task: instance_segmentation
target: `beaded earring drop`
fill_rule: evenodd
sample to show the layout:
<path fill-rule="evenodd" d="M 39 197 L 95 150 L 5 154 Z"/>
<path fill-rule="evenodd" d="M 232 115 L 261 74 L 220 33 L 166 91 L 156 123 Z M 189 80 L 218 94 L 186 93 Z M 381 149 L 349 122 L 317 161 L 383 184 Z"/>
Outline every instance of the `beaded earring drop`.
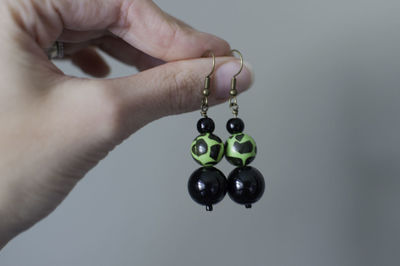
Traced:
<path fill-rule="evenodd" d="M 225 156 L 228 161 L 237 167 L 228 175 L 228 193 L 231 199 L 237 203 L 245 205 L 246 208 L 251 208 L 252 204 L 258 201 L 263 195 L 265 188 L 265 183 L 262 175 L 255 167 L 248 166 L 255 158 L 257 151 L 256 143 L 252 137 L 243 133 L 244 127 L 244 123 L 238 116 L 239 108 L 237 101 L 236 77 L 239 75 L 243 68 L 243 55 L 237 50 L 232 50 L 231 53 L 236 53 L 240 56 L 241 64 L 240 70 L 233 77 L 231 81 L 231 85 L 229 105 L 234 117 L 228 120 L 226 127 L 228 132 L 232 134 L 225 143 Z"/>
<path fill-rule="evenodd" d="M 213 211 L 213 206 L 222 200 L 226 194 L 227 188 L 227 183 L 226 178 L 222 172 L 213 166 L 221 160 L 224 154 L 224 145 L 221 139 L 217 136 L 213 134 L 215 127 L 214 121 L 207 116 L 208 106 L 208 97 L 210 93 L 211 77 L 215 69 L 215 58 L 214 53 L 210 52 L 213 64 L 211 72 L 206 76 L 202 93 L 203 98 L 201 104 L 201 113 L 202 117 L 197 124 L 197 129 L 200 135 L 193 140 L 191 147 L 191 154 L 194 160 L 202 166 L 202 167 L 193 172 L 188 181 L 188 190 L 191 197 L 194 201 L 202 205 L 205 205 L 207 211 Z"/>

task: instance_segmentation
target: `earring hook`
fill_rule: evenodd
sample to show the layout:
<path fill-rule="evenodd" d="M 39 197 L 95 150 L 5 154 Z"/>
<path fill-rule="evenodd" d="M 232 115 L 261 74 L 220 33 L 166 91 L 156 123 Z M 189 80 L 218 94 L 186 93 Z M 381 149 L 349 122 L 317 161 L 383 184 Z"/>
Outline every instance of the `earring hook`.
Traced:
<path fill-rule="evenodd" d="M 243 62 L 243 57 L 241 53 L 241 52 L 236 49 L 232 49 L 234 50 L 231 50 L 231 53 L 234 55 L 236 53 L 239 55 L 240 59 L 240 61 L 241 65 L 239 71 L 232 77 L 236 78 L 241 72 L 243 68 L 244 63 Z"/>
<path fill-rule="evenodd" d="M 240 51 L 239 51 L 235 49 L 231 50 L 233 57 L 236 52 L 239 55 L 240 59 L 240 68 L 238 72 L 232 77 L 231 82 L 231 89 L 229 93 L 230 94 L 229 105 L 231 109 L 234 116 L 237 117 L 238 115 L 239 110 L 239 106 L 237 102 L 237 98 L 236 97 L 238 93 L 237 88 L 236 90 L 237 81 L 236 77 L 240 74 L 243 68 L 243 57 Z"/>
<path fill-rule="evenodd" d="M 204 84 L 204 88 L 202 91 L 203 98 L 201 104 L 201 113 L 203 117 L 207 117 L 208 105 L 208 97 L 210 94 L 211 79 L 211 75 L 214 73 L 215 67 L 215 56 L 213 52 L 209 50 L 204 54 L 209 55 L 213 56 L 212 57 L 212 69 L 210 73 L 205 77 Z"/>
<path fill-rule="evenodd" d="M 210 50 L 209 50 L 207 51 L 206 51 L 205 55 L 211 55 L 213 60 L 212 61 L 212 68 L 211 72 L 206 76 L 209 77 L 214 73 L 215 69 L 215 65 L 216 65 L 215 61 L 215 57 L 214 53 Z"/>

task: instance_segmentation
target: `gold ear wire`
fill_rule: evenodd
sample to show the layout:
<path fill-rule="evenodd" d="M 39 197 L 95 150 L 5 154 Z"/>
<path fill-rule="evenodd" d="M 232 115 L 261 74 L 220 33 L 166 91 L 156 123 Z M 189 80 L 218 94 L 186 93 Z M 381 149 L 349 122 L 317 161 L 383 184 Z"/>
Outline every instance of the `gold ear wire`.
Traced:
<path fill-rule="evenodd" d="M 210 73 L 205 77 L 204 86 L 204 88 L 202 92 L 203 97 L 201 105 L 201 113 L 203 117 L 207 117 L 208 105 L 208 96 L 210 95 L 211 77 L 215 70 L 215 56 L 213 52 L 212 51 L 208 51 L 204 54 L 209 55 L 213 56 L 212 57 L 212 69 Z"/>
<path fill-rule="evenodd" d="M 233 55 L 236 53 L 239 55 L 240 59 L 240 68 L 238 72 L 232 77 L 231 82 L 231 89 L 229 93 L 230 94 L 229 105 L 231 109 L 234 116 L 236 117 L 238 116 L 239 108 L 238 104 L 237 103 L 237 97 L 236 99 L 237 93 L 238 93 L 236 88 L 237 82 L 236 78 L 241 72 L 243 68 L 244 63 L 243 62 L 243 57 L 240 51 L 234 49 L 230 51 Z"/>
<path fill-rule="evenodd" d="M 209 77 L 214 73 L 215 69 L 215 56 L 213 52 L 209 50 L 210 51 L 208 51 L 204 54 L 209 55 L 211 55 L 213 60 L 212 61 L 212 68 L 211 72 L 206 76 Z"/>
<path fill-rule="evenodd" d="M 240 51 L 236 49 L 232 49 L 234 50 L 231 50 L 231 52 L 234 56 L 234 53 L 237 53 L 239 55 L 241 64 L 239 71 L 233 76 L 235 78 L 240 74 L 243 68 L 244 63 L 243 62 L 243 57 Z"/>

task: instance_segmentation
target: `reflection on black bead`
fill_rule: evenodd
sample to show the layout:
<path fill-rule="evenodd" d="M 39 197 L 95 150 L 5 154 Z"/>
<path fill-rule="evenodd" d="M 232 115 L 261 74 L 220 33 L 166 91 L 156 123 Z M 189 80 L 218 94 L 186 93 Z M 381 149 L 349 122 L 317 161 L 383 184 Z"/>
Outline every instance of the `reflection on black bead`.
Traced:
<path fill-rule="evenodd" d="M 212 119 L 207 117 L 204 117 L 199 120 L 197 124 L 197 128 L 200 134 L 201 133 L 212 133 L 214 131 L 215 127 L 215 125 Z"/>
<path fill-rule="evenodd" d="M 244 128 L 244 122 L 239 118 L 230 118 L 232 119 L 228 120 L 226 127 L 228 132 L 232 134 L 240 133 L 243 132 Z"/>
<path fill-rule="evenodd" d="M 213 167 L 202 167 L 193 172 L 189 179 L 188 186 L 188 190 L 190 195 L 194 201 L 202 205 L 205 205 L 207 211 L 212 211 L 213 208 L 212 205 L 218 203 L 223 199 L 226 194 L 227 188 L 227 182 L 225 177 L 223 173 L 219 170 Z"/>
<path fill-rule="evenodd" d="M 265 188 L 265 184 L 264 179 L 261 173 L 254 167 L 247 166 L 245 167 L 240 167 L 236 168 L 229 174 L 228 179 L 228 193 L 231 199 L 237 203 L 245 205 L 246 208 L 251 208 L 251 204 L 257 202 L 262 196 L 264 192 Z"/>
<path fill-rule="evenodd" d="M 192 150 L 195 155 L 199 156 L 203 154 L 207 153 L 208 150 L 208 146 L 205 140 L 203 139 L 198 139 L 193 147 L 194 147 L 194 152 L 192 148 Z"/>

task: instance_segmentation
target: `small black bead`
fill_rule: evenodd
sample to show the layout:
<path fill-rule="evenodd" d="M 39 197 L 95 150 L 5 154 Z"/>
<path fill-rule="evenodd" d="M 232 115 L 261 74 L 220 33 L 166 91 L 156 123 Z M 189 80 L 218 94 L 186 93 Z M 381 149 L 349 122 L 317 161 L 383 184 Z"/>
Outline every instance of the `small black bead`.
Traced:
<path fill-rule="evenodd" d="M 244 122 L 239 118 L 230 118 L 232 119 L 228 120 L 226 127 L 228 132 L 232 134 L 240 133 L 243 132 L 244 128 Z"/>
<path fill-rule="evenodd" d="M 199 120 L 197 124 L 197 128 L 199 132 L 199 133 L 203 134 L 204 133 L 211 133 L 214 131 L 215 127 L 214 121 L 211 118 L 205 117 Z"/>
<path fill-rule="evenodd" d="M 226 194 L 227 188 L 227 182 L 225 177 L 223 173 L 219 170 L 213 167 L 202 167 L 193 172 L 189 179 L 188 184 L 188 190 L 190 195 L 194 201 L 202 205 L 205 205 L 207 211 L 212 211 L 212 205 L 218 203 L 223 199 Z"/>
<path fill-rule="evenodd" d="M 247 166 L 245 167 L 240 167 L 236 168 L 229 174 L 228 179 L 228 193 L 231 199 L 235 202 L 239 204 L 245 205 L 246 208 L 251 208 L 252 204 L 258 201 L 262 196 L 264 192 L 265 188 L 265 182 L 263 177 L 261 173 L 254 167 Z"/>

